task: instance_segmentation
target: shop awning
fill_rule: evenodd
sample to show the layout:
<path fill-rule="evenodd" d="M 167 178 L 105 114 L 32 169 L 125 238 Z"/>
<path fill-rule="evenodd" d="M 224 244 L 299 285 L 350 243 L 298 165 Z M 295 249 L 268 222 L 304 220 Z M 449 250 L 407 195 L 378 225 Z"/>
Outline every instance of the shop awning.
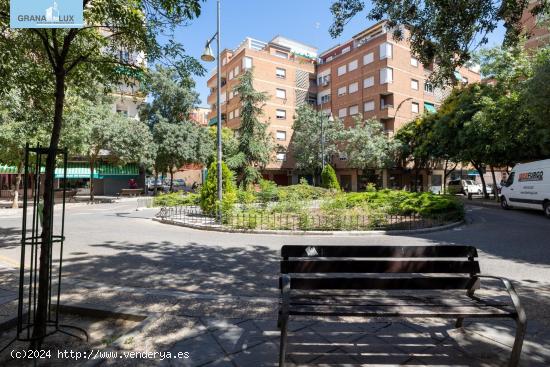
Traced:
<path fill-rule="evenodd" d="M 94 171 L 94 179 L 101 179 L 112 176 L 134 176 L 139 175 L 139 168 L 137 164 L 129 164 L 122 166 L 118 166 L 107 163 L 98 163 Z M 85 162 L 67 162 L 67 179 L 90 178 L 90 170 L 89 165 Z M 55 173 L 55 178 L 63 178 L 63 167 L 57 167 Z"/>
<path fill-rule="evenodd" d="M 433 104 L 425 102 L 424 105 L 424 109 L 429 113 L 435 113 L 437 112 L 435 106 Z"/>
<path fill-rule="evenodd" d="M 455 78 L 459 81 L 462 81 L 462 77 L 460 73 L 461 72 L 455 71 L 454 74 Z"/>
<path fill-rule="evenodd" d="M 14 166 L 10 166 L 2 164 L 0 164 L 0 174 L 17 174 L 17 168 Z"/>

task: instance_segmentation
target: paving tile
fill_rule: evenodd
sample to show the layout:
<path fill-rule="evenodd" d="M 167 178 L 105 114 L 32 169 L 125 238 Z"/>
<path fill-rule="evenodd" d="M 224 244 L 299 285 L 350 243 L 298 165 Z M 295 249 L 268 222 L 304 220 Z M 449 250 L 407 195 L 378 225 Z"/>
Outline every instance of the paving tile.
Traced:
<path fill-rule="evenodd" d="M 234 364 L 238 367 L 273 367 L 278 366 L 279 348 L 278 344 L 271 342 L 266 342 L 231 356 L 230 357 Z"/>
<path fill-rule="evenodd" d="M 367 334 L 375 333 L 383 327 L 387 327 L 390 323 L 384 322 L 356 323 L 348 322 L 337 323 L 332 322 L 320 322 L 310 327 L 310 328 L 328 340 L 334 343 L 344 343 L 353 341 Z"/>
<path fill-rule="evenodd" d="M 234 363 L 227 357 L 223 357 L 225 358 L 222 358 L 213 362 L 204 365 L 204 367 L 235 367 Z"/>
<path fill-rule="evenodd" d="M 175 353 L 182 352 L 188 352 L 191 358 L 174 360 L 170 361 L 170 366 L 179 366 L 192 367 L 199 366 L 216 361 L 224 357 L 225 354 L 212 335 L 206 333 L 196 337 L 184 340 L 173 345 L 169 352 Z"/>
<path fill-rule="evenodd" d="M 212 332 L 212 334 L 217 341 L 222 347 L 226 353 L 233 354 L 250 348 L 269 340 L 270 338 L 264 335 L 262 331 L 258 328 L 252 320 L 247 320 L 247 321 L 234 325 L 228 325 Z"/>
<path fill-rule="evenodd" d="M 338 346 L 330 342 L 325 338 L 310 328 L 306 328 L 298 331 L 289 333 L 287 340 L 288 344 L 287 349 L 287 356 L 291 360 L 299 364 L 308 363 L 326 354 L 334 351 L 338 349 Z"/>
<path fill-rule="evenodd" d="M 497 361 L 496 364 L 490 361 L 483 361 L 471 357 L 462 351 L 456 348 L 454 343 L 444 342 L 434 348 L 430 348 L 414 356 L 414 359 L 428 366 L 442 366 L 465 367 L 501 367 L 507 365 Z"/>
<path fill-rule="evenodd" d="M 411 356 L 406 352 L 396 347 L 395 345 L 389 344 L 376 336 L 372 335 L 367 335 L 350 344 L 342 347 L 341 350 L 346 353 L 362 365 L 374 365 L 379 364 L 400 365 L 411 359 Z"/>

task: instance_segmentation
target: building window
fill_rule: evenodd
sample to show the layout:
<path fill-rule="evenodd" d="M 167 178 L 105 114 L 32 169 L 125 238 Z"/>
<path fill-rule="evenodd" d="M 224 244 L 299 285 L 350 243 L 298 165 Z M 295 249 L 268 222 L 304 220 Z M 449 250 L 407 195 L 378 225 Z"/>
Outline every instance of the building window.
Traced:
<path fill-rule="evenodd" d="M 366 65 L 367 65 L 373 62 L 374 60 L 374 54 L 372 52 L 365 55 L 364 54 L 363 60 L 363 64 Z"/>
<path fill-rule="evenodd" d="M 229 112 L 229 118 L 230 120 L 234 118 L 234 111 L 230 111 L 232 112 Z"/>
<path fill-rule="evenodd" d="M 394 82 L 393 81 L 393 69 L 391 68 L 384 68 L 380 69 L 380 84 L 385 84 Z"/>
<path fill-rule="evenodd" d="M 286 59 L 288 58 L 288 54 L 284 52 L 278 51 L 276 51 L 275 53 L 275 57 L 276 55 L 277 57 Z"/>
<path fill-rule="evenodd" d="M 462 77 L 462 81 L 464 84 L 468 84 L 469 81 L 467 77 Z"/>
<path fill-rule="evenodd" d="M 357 69 L 358 67 L 358 61 L 356 60 L 353 61 L 348 64 L 348 71 L 350 71 L 350 72 Z"/>
<path fill-rule="evenodd" d="M 369 78 L 364 79 L 364 88 L 368 88 L 374 86 L 374 76 L 367 77 Z"/>
<path fill-rule="evenodd" d="M 327 86 L 330 81 L 330 74 L 326 74 L 328 75 L 319 76 L 318 79 L 318 85 L 321 86 Z"/>
<path fill-rule="evenodd" d="M 346 117 L 347 115 L 347 108 L 343 108 L 339 110 L 339 112 L 338 116 L 341 118 Z"/>
<path fill-rule="evenodd" d="M 411 57 L 410 62 L 411 65 L 415 67 L 418 67 L 418 59 L 414 58 L 416 57 Z"/>
<path fill-rule="evenodd" d="M 358 114 L 359 112 L 358 105 L 354 105 L 349 108 L 349 112 L 350 116 L 353 116 Z"/>
<path fill-rule="evenodd" d="M 358 91 L 358 82 L 356 82 L 349 85 L 349 94 L 354 93 Z"/>
<path fill-rule="evenodd" d="M 286 119 L 286 110 L 281 109 L 277 109 L 276 112 L 276 117 L 278 120 L 282 120 Z"/>
<path fill-rule="evenodd" d="M 331 95 L 329 94 L 325 94 L 320 97 L 320 101 L 322 105 L 323 104 L 329 102 L 330 100 Z"/>
<path fill-rule="evenodd" d="M 234 76 L 234 72 L 232 69 L 229 73 L 229 77 L 228 75 L 229 80 L 232 80 Z"/>
<path fill-rule="evenodd" d="M 412 102 L 411 105 L 411 112 L 414 113 L 419 113 L 419 103 L 415 102 Z"/>
<path fill-rule="evenodd" d="M 286 131 L 282 131 L 278 130 L 276 133 L 276 139 L 279 141 L 286 141 Z"/>
<path fill-rule="evenodd" d="M 326 60 L 326 62 L 329 62 L 333 60 L 333 56 L 329 56 Z"/>
<path fill-rule="evenodd" d="M 369 101 L 365 102 L 364 107 L 364 111 L 367 112 L 374 111 L 375 107 L 375 105 L 374 100 Z"/>
<path fill-rule="evenodd" d="M 343 65 L 338 68 L 338 76 L 340 76 L 346 73 L 346 65 Z"/>
<path fill-rule="evenodd" d="M 286 161 L 286 153 L 284 152 L 278 152 L 276 155 L 277 161 Z"/>
<path fill-rule="evenodd" d="M 127 63 L 130 61 L 130 55 L 129 51 L 125 50 L 121 50 L 120 52 L 119 50 L 119 57 L 120 61 Z"/>
<path fill-rule="evenodd" d="M 419 88 L 419 84 L 418 80 L 412 79 L 411 80 L 411 88 L 414 90 L 418 90 Z"/>
<path fill-rule="evenodd" d="M 286 69 L 280 68 L 276 68 L 276 74 L 277 78 L 281 78 L 282 79 L 286 78 Z"/>
<path fill-rule="evenodd" d="M 382 43 L 379 47 L 380 55 L 380 60 L 388 58 L 392 58 L 392 44 L 385 42 L 386 43 Z"/>
<path fill-rule="evenodd" d="M 286 90 L 277 88 L 276 91 L 276 96 L 277 98 L 286 99 Z"/>
<path fill-rule="evenodd" d="M 116 106 L 116 112 L 124 116 L 128 116 L 128 111 L 127 107 L 121 106 Z"/>
<path fill-rule="evenodd" d="M 240 110 L 238 107 L 234 112 L 235 119 L 236 118 L 238 118 L 240 114 Z"/>
<path fill-rule="evenodd" d="M 340 87 L 338 90 L 338 96 L 343 96 L 343 95 L 347 94 L 347 88 L 345 85 L 344 87 Z"/>
<path fill-rule="evenodd" d="M 342 48 L 341 54 L 344 54 L 350 51 L 351 50 L 351 46 L 349 46 L 345 47 L 343 50 Z"/>
<path fill-rule="evenodd" d="M 234 76 L 236 77 L 240 72 L 240 67 L 238 66 L 237 65 L 234 69 Z"/>
<path fill-rule="evenodd" d="M 341 152 L 340 151 L 339 156 L 340 161 L 346 161 L 348 159 L 347 154 L 346 152 Z"/>
<path fill-rule="evenodd" d="M 243 60 L 243 69 L 248 69 L 252 68 L 253 62 L 251 57 L 244 57 Z"/>
<path fill-rule="evenodd" d="M 433 94 L 433 85 L 431 83 L 427 82 L 424 85 L 424 89 L 425 93 L 432 94 Z"/>

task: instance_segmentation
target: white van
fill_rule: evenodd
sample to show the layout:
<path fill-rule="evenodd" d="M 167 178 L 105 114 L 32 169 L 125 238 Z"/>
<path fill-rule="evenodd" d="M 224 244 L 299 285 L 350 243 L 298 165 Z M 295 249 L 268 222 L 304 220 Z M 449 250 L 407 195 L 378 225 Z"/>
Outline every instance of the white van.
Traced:
<path fill-rule="evenodd" d="M 547 160 L 518 164 L 514 167 L 501 191 L 500 195 L 502 208 L 507 209 L 511 207 L 526 208 L 544 210 L 546 216 L 550 218 L 550 159 Z"/>

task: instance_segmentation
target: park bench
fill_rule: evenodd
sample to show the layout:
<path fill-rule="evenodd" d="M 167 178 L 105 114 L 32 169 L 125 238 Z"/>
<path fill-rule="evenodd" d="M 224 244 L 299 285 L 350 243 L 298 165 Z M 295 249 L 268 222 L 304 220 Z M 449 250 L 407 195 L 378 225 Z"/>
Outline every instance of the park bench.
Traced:
<path fill-rule="evenodd" d="M 476 247 L 466 246 L 283 246 L 279 283 L 281 291 L 278 325 L 281 331 L 279 366 L 285 366 L 289 317 L 338 317 L 351 316 L 373 318 L 383 317 L 424 318 L 428 317 L 456 319 L 456 328 L 462 327 L 464 318 L 510 318 L 516 321 L 516 333 L 509 366 L 518 366 L 526 327 L 526 316 L 510 280 L 480 274 Z M 497 279 L 502 282 L 512 302 L 498 302 L 494 300 L 484 300 L 473 294 L 479 289 L 481 278 Z"/>
<path fill-rule="evenodd" d="M 121 189 L 119 196 L 123 197 L 124 196 L 129 196 L 127 197 L 135 196 L 139 196 L 143 193 L 143 189 L 139 188 L 137 189 Z"/>

